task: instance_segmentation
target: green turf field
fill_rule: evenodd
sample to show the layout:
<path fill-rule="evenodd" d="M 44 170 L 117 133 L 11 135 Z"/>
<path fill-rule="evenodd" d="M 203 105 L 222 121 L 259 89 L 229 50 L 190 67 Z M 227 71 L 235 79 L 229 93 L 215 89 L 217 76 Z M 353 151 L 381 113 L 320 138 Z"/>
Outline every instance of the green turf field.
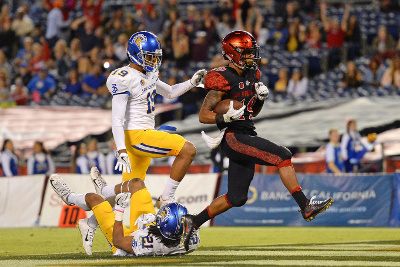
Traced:
<path fill-rule="evenodd" d="M 80 235 L 78 229 L 46 228 L 18 229 L 0 229 L 0 266 L 101 266 L 114 265 L 167 266 L 240 266 L 244 265 L 253 266 L 257 265 L 264 266 L 400 266 L 400 228 L 366 228 L 300 227 L 212 227 L 200 229 L 201 243 L 198 250 L 188 255 L 167 257 L 143 257 L 139 258 L 131 257 L 122 258 L 112 257 L 105 239 L 100 230 L 96 232 L 93 248 L 93 256 L 86 256 L 81 245 Z"/>

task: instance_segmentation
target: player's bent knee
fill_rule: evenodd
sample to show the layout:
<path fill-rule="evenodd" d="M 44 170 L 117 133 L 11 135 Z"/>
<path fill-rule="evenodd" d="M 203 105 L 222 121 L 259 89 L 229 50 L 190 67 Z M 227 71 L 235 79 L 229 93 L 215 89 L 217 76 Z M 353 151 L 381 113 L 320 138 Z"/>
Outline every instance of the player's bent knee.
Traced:
<path fill-rule="evenodd" d="M 197 151 L 196 147 L 191 143 L 192 142 L 186 141 L 182 149 L 179 154 L 182 155 L 189 157 L 194 158 L 197 152 Z"/>
<path fill-rule="evenodd" d="M 292 158 L 292 154 L 290 150 L 287 148 L 283 146 L 281 146 L 282 150 L 282 154 L 281 158 L 284 160 L 282 161 L 287 160 Z"/>
<path fill-rule="evenodd" d="M 87 193 L 85 196 L 85 200 L 88 207 L 91 208 L 103 202 L 104 200 L 105 199 L 101 196 L 95 193 Z"/>
<path fill-rule="evenodd" d="M 230 197 L 230 195 L 228 195 L 227 198 L 230 204 L 234 207 L 240 207 L 246 204 L 248 198 L 246 197 L 248 196 L 240 196 Z"/>
<path fill-rule="evenodd" d="M 145 188 L 146 187 L 144 181 L 142 179 L 138 178 L 134 178 L 129 181 L 129 191 L 132 195 L 133 194 L 138 191 Z"/>

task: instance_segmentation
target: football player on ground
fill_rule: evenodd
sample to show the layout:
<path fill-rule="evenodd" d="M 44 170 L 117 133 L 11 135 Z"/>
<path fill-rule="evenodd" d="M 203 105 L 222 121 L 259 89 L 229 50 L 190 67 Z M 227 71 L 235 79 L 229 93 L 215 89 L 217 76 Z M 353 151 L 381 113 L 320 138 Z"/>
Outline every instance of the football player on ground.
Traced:
<path fill-rule="evenodd" d="M 175 202 L 165 203 L 161 206 L 157 214 L 152 213 L 130 214 L 130 221 L 134 221 L 136 230 L 128 229 L 122 223 L 124 211 L 131 203 L 135 202 L 135 198 L 140 198 L 140 191 L 146 188 L 142 179 L 138 178 L 131 179 L 124 183 L 108 186 L 97 170 L 98 179 L 102 180 L 104 187 L 99 187 L 94 183 L 95 188 L 97 193 L 76 194 L 67 186 L 63 179 L 56 174 L 51 175 L 50 179 L 50 183 L 53 189 L 67 205 L 76 205 L 87 211 L 92 210 L 98 222 L 99 226 L 109 243 L 115 256 L 160 256 L 167 255 L 186 254 L 187 252 L 183 247 L 180 240 L 183 231 L 182 216 L 188 213 L 185 206 Z M 198 232 L 194 232 L 189 247 L 189 253 L 198 247 L 200 240 Z M 115 211 L 113 211 L 109 202 L 104 198 L 115 197 Z M 92 253 L 92 248 L 86 247 L 84 242 L 84 249 L 90 256 Z M 79 227 L 88 227 L 86 222 Z M 89 235 L 95 233 L 92 231 L 86 231 Z M 104 192 L 109 195 L 102 195 L 98 192 Z M 82 223 L 82 219 L 78 223 Z M 91 169 L 98 169 L 94 167 Z"/>
<path fill-rule="evenodd" d="M 258 115 L 269 93 L 268 89 L 260 80 L 261 74 L 256 62 L 261 59 L 259 55 L 259 48 L 254 37 L 250 33 L 243 31 L 233 31 L 222 39 L 222 55 L 231 62 L 226 66 L 209 71 L 205 77 L 204 86 L 209 91 L 205 99 L 199 114 L 199 121 L 206 124 L 217 124 L 222 133 L 218 137 L 213 139 L 203 133 L 203 137 L 210 147 L 215 147 L 220 144 L 223 152 L 229 158 L 228 177 L 228 192 L 212 201 L 208 207 L 197 215 L 184 215 L 184 232 L 182 238 L 185 248 L 189 249 L 188 245 L 191 237 L 191 232 L 200 227 L 203 223 L 233 207 L 240 207 L 246 203 L 250 184 L 254 176 L 255 164 L 274 166 L 278 167 L 281 180 L 299 206 L 302 216 L 306 221 L 310 221 L 318 214 L 330 206 L 334 199 L 329 198 L 323 201 L 315 201 L 313 196 L 310 200 L 305 196 L 299 184 L 291 161 L 292 155 L 287 148 L 276 144 L 266 139 L 257 136 L 252 118 Z M 241 109 L 235 110 L 232 104 L 225 114 L 217 114 L 212 111 L 220 101 L 225 99 L 234 99 L 245 104 Z"/>
<path fill-rule="evenodd" d="M 174 194 L 180 182 L 186 173 L 196 154 L 196 149 L 194 145 L 179 135 L 169 133 L 165 131 L 155 130 L 154 97 L 159 94 L 167 98 L 174 98 L 183 94 L 192 88 L 199 85 L 206 74 L 206 70 L 200 70 L 195 73 L 190 80 L 171 86 L 159 80 L 159 69 L 162 59 L 162 51 L 159 38 L 151 32 L 141 31 L 130 36 L 127 48 L 127 55 L 131 63 L 126 66 L 117 69 L 111 72 L 106 83 L 108 89 L 112 95 L 112 132 L 118 150 L 117 161 L 115 168 L 123 172 L 123 182 L 135 178 L 144 179 L 152 158 L 176 156 L 170 171 L 170 177 L 162 194 L 155 205 L 159 208 L 163 203 L 174 202 Z M 141 196 L 134 199 L 130 207 L 130 212 L 135 215 L 155 212 L 150 193 L 145 187 L 141 192 Z M 130 227 L 134 228 L 135 221 L 131 221 Z M 87 236 L 82 231 L 82 237 Z M 95 231 L 96 227 L 90 230 Z"/>

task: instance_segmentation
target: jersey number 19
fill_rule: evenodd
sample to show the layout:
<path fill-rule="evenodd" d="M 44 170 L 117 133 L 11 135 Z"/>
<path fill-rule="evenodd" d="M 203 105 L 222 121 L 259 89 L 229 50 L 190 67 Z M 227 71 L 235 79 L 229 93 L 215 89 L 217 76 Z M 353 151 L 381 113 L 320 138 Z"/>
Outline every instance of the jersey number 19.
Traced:
<path fill-rule="evenodd" d="M 152 92 L 148 92 L 147 97 L 147 104 L 148 108 L 147 110 L 147 114 L 151 114 L 155 110 L 154 103 L 154 97 L 156 93 L 156 92 L 155 88 Z"/>

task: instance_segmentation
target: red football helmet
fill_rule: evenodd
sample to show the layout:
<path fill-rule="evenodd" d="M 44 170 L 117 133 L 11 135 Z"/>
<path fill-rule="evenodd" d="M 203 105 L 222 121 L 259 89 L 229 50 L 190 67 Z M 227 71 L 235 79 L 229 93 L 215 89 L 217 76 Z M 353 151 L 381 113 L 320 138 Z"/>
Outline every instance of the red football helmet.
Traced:
<path fill-rule="evenodd" d="M 239 30 L 237 31 L 233 31 L 226 35 L 222 41 L 222 54 L 224 59 L 228 60 L 233 63 L 237 67 L 242 69 L 258 67 L 255 63 L 256 61 L 261 59 L 259 55 L 259 47 L 256 42 L 255 38 L 248 32 Z M 254 61 L 247 63 L 245 59 L 250 59 L 250 58 Z"/>

